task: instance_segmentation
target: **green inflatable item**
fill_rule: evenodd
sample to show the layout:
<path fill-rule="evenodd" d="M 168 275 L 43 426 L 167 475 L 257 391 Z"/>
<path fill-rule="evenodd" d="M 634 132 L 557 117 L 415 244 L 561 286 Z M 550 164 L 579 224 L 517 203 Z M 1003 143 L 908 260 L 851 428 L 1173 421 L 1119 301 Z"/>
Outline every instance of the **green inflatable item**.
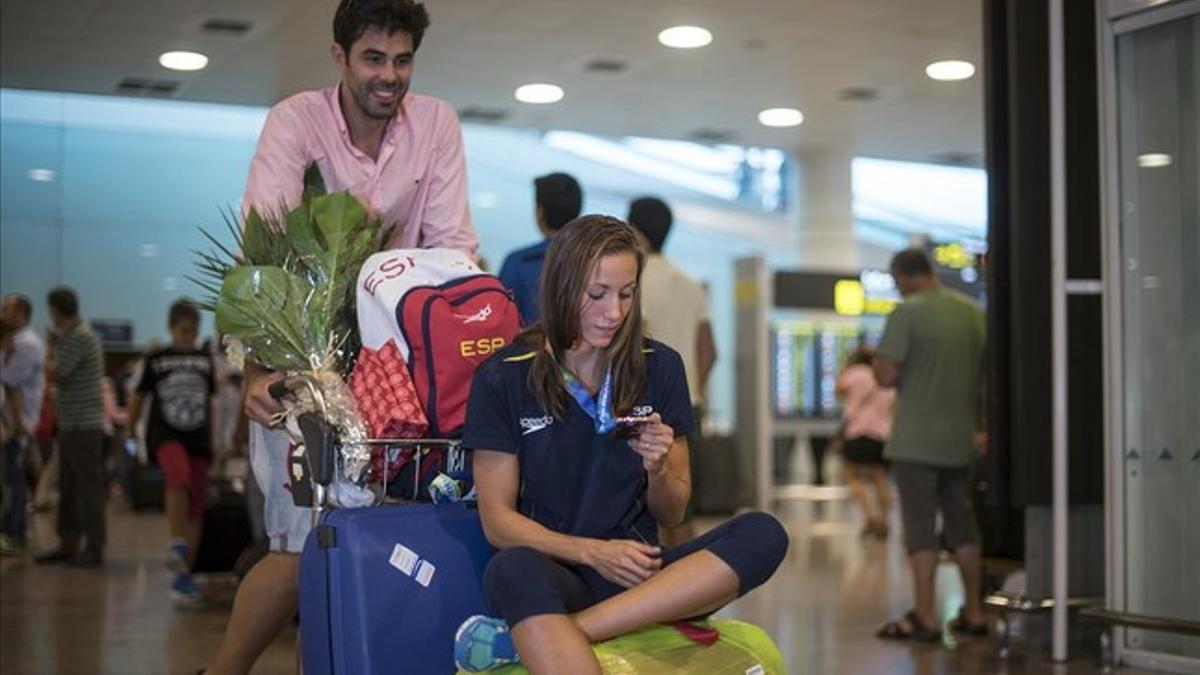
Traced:
<path fill-rule="evenodd" d="M 719 633 L 719 640 L 710 646 L 699 644 L 686 637 L 676 629 L 665 625 L 657 625 L 594 645 L 593 649 L 605 675 L 787 675 L 781 654 L 771 638 L 763 629 L 752 624 L 730 619 L 713 619 L 705 622 L 696 622 L 698 626 L 715 628 Z M 528 671 L 519 663 L 489 671 L 495 675 L 528 675 Z M 461 669 L 457 675 L 471 675 Z"/>

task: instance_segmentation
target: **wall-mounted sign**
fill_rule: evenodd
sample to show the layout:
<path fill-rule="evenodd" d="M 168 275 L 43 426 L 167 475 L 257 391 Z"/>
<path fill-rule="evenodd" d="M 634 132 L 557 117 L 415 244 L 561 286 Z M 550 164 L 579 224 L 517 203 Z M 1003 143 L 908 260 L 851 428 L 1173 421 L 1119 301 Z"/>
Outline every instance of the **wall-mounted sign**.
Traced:
<path fill-rule="evenodd" d="M 810 272 L 781 271 L 774 275 L 775 306 L 779 307 L 820 310 L 831 310 L 846 316 L 885 315 L 891 312 L 900 299 L 889 273 L 878 270 L 866 270 L 857 275 Z"/>
<path fill-rule="evenodd" d="M 93 331 L 103 346 L 124 346 L 133 344 L 133 320 L 101 319 L 94 319 L 89 322 Z"/>

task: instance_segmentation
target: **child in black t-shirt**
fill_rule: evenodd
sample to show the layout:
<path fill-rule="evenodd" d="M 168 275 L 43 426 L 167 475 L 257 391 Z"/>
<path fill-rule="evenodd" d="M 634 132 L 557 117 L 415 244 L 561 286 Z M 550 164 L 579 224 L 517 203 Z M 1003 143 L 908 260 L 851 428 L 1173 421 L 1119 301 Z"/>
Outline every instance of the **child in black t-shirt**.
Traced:
<path fill-rule="evenodd" d="M 163 471 L 165 480 L 164 503 L 170 538 L 167 559 L 167 568 L 175 573 L 171 587 L 172 596 L 181 603 L 196 603 L 201 599 L 199 591 L 189 574 L 201 533 L 209 463 L 211 456 L 211 399 L 214 391 L 213 362 L 210 353 L 196 347 L 200 318 L 198 310 L 187 300 L 178 300 L 170 307 L 168 322 L 172 342 L 170 346 L 153 352 L 146 357 L 141 378 L 131 400 L 129 420 L 138 420 L 146 395 L 151 396 L 151 408 L 144 441 L 150 457 Z"/>

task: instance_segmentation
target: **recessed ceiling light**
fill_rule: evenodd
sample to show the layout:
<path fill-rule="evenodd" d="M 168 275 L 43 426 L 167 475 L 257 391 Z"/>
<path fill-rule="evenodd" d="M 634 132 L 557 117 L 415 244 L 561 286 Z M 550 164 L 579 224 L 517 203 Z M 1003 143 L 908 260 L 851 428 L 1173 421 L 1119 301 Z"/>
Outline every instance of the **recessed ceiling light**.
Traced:
<path fill-rule="evenodd" d="M 800 125 L 804 120 L 803 114 L 800 110 L 792 108 L 769 108 L 761 111 L 758 115 L 759 122 L 765 126 L 774 127 L 790 127 Z"/>
<path fill-rule="evenodd" d="M 1147 153 L 1137 156 L 1137 165 L 1142 168 L 1160 168 L 1168 166 L 1172 163 L 1172 158 L 1169 154 L 1163 153 Z"/>
<path fill-rule="evenodd" d="M 713 38 L 712 33 L 705 28 L 697 26 L 682 25 L 668 28 L 658 34 L 658 41 L 665 46 L 682 49 L 690 49 L 702 47 L 711 43 Z"/>
<path fill-rule="evenodd" d="M 29 170 L 27 175 L 30 180 L 37 182 L 53 182 L 56 178 L 57 173 L 53 170 L 44 168 L 35 168 Z"/>
<path fill-rule="evenodd" d="M 187 51 L 169 51 L 160 55 L 159 60 L 160 65 L 168 69 L 180 71 L 197 71 L 206 67 L 209 59 L 206 55 L 197 52 Z"/>
<path fill-rule="evenodd" d="M 557 85 L 544 83 L 531 83 L 519 87 L 515 90 L 514 95 L 517 100 L 521 102 L 535 104 L 546 104 L 558 102 L 564 97 L 564 90 Z"/>
<path fill-rule="evenodd" d="M 956 81 L 968 79 L 975 73 L 975 69 L 974 65 L 967 61 L 957 60 L 948 60 L 931 63 L 926 68 L 926 75 L 932 79 L 939 81 Z"/>

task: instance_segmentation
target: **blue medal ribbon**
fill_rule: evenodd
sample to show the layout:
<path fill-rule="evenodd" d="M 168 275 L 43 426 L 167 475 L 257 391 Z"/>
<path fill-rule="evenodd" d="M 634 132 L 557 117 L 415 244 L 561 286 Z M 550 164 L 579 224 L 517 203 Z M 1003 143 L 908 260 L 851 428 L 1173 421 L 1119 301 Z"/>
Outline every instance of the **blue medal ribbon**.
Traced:
<path fill-rule="evenodd" d="M 560 365 L 566 387 L 570 394 L 594 422 L 595 433 L 599 435 L 608 434 L 616 428 L 616 421 L 611 408 L 612 369 L 610 364 L 607 370 L 600 388 L 594 399 L 581 382 L 565 368 Z"/>

